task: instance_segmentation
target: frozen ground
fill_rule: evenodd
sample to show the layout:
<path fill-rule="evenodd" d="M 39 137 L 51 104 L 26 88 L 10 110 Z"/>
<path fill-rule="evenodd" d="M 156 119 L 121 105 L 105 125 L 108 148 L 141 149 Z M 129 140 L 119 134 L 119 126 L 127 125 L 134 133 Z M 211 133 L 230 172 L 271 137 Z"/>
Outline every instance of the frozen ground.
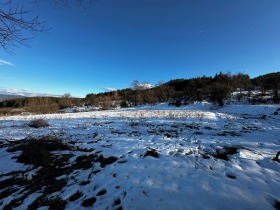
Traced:
<path fill-rule="evenodd" d="M 133 209 L 237 209 L 267 210 L 280 208 L 280 163 L 272 159 L 280 149 L 280 107 L 275 105 L 233 105 L 218 108 L 206 103 L 198 103 L 178 108 L 170 107 L 164 104 L 109 111 L 100 111 L 80 113 L 4 117 L 0 118 L 0 209 L 46 209 L 50 208 L 67 209 Z M 46 128 L 32 128 L 28 126 L 30 120 L 44 118 L 49 122 L 50 126 Z M 47 141 L 54 145 L 37 146 Z M 34 145 L 34 138 L 40 143 Z M 28 148 L 26 142 L 31 142 Z M 62 142 L 56 140 L 62 138 Z"/>

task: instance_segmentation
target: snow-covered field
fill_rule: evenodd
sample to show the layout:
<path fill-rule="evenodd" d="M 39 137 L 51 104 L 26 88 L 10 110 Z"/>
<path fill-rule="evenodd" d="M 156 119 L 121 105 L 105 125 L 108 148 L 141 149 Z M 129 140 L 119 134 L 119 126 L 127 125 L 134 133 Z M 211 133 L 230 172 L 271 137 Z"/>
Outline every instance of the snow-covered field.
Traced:
<path fill-rule="evenodd" d="M 280 149 L 280 106 L 272 105 L 230 105 L 220 109 L 208 103 L 198 103 L 178 108 L 170 107 L 165 104 L 107 111 L 42 115 L 0 117 L 0 209 L 64 209 L 128 209 L 226 209 L 247 209 L 258 210 L 280 209 L 280 163 L 272 159 Z M 30 153 L 36 156 L 28 156 L 25 144 L 35 138 L 40 142 L 50 140 L 54 145 L 45 146 L 49 149 L 42 152 L 34 151 L 44 148 L 37 145 L 30 146 Z M 51 126 L 44 128 L 33 128 L 27 125 L 32 119 L 45 118 Z M 63 139 L 58 144 L 54 139 Z"/>

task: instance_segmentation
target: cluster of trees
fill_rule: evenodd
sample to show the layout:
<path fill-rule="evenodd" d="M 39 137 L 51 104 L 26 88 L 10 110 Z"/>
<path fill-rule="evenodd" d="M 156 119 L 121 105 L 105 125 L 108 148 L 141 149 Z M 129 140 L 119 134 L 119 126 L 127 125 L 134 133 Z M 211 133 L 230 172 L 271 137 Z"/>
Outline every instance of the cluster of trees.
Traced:
<path fill-rule="evenodd" d="M 273 92 L 273 100 L 276 104 L 277 103 L 280 101 L 279 95 L 280 85 L 280 72 L 275 72 L 277 73 L 272 73 L 263 75 L 252 79 L 252 84 L 260 89 L 262 93 L 261 96 L 265 96 L 267 91 L 270 90 Z"/>
<path fill-rule="evenodd" d="M 261 98 L 266 95 L 267 91 L 271 90 L 273 94 L 273 102 L 279 103 L 280 76 L 280 72 L 265 75 L 252 79 L 248 75 L 240 73 L 233 75 L 229 73 L 221 73 L 217 74 L 213 77 L 206 77 L 206 76 L 190 79 L 182 79 L 172 80 L 167 83 L 160 83 L 154 87 L 146 88 L 135 80 L 131 88 L 96 94 L 88 94 L 85 99 L 77 99 L 69 97 L 56 98 L 46 97 L 40 97 L 20 99 L 8 100 L 0 103 L 0 107 L 10 107 L 15 108 L 28 107 L 32 110 L 38 110 L 38 112 L 47 112 L 67 107 L 80 105 L 84 103 L 88 105 L 99 106 L 104 109 L 111 108 L 115 106 L 121 105 L 122 107 L 139 105 L 140 104 L 153 104 L 159 102 L 168 102 L 173 105 L 179 106 L 183 103 L 186 104 L 193 101 L 209 100 L 223 106 L 225 101 L 233 90 L 239 89 L 238 99 L 240 100 L 245 96 L 242 90 L 248 91 L 246 96 L 250 99 L 250 91 L 256 89 L 261 90 Z M 0 4 L 0 48 L 10 52 L 11 48 L 26 44 L 36 33 L 45 32 L 49 30 L 44 21 L 39 18 L 38 14 L 33 12 L 34 3 L 38 4 L 41 1 L 37 0 L 24 2 L 9 0 L 3 0 Z M 79 7 L 89 8 L 96 0 L 53 0 L 55 4 L 66 6 L 73 4 Z"/>
<path fill-rule="evenodd" d="M 233 75 L 230 73 L 223 73 L 221 72 L 213 77 L 206 77 L 206 76 L 189 79 L 182 79 L 172 80 L 166 83 L 160 83 L 154 87 L 146 89 L 140 88 L 138 81 L 134 81 L 131 88 L 120 90 L 96 94 L 88 94 L 85 99 L 86 104 L 96 106 L 100 106 L 104 109 L 108 109 L 120 104 L 122 107 L 131 106 L 135 106 L 141 104 L 152 104 L 164 102 L 168 102 L 172 105 L 180 106 L 182 104 L 187 104 L 194 101 L 208 100 L 218 104 L 219 106 L 223 106 L 226 99 L 230 97 L 232 92 L 237 90 L 240 92 L 237 96 L 238 100 L 240 100 L 247 96 L 249 103 L 251 98 L 250 95 L 251 91 L 256 90 L 261 90 L 262 94 L 259 96 L 262 98 L 268 90 L 273 90 L 273 100 L 275 103 L 279 102 L 279 98 L 280 72 L 268 74 L 252 79 L 247 74 L 239 73 Z M 243 91 L 247 91 L 246 95 Z"/>
<path fill-rule="evenodd" d="M 60 109 L 76 106 L 80 106 L 84 104 L 84 99 L 71 97 L 69 94 L 65 94 L 64 96 L 59 98 L 57 97 L 33 97 L 23 98 L 11 99 L 0 102 L 0 108 L 24 108 L 26 112 L 39 113 L 50 113 L 55 112 Z"/>
<path fill-rule="evenodd" d="M 223 73 L 221 72 L 213 77 L 206 77 L 206 76 L 189 79 L 180 79 L 172 80 L 166 83 L 161 82 L 155 86 L 152 86 L 145 83 L 140 83 L 136 80 L 133 82 L 130 88 L 95 94 L 88 94 L 84 99 L 78 98 L 73 98 L 70 94 L 66 94 L 62 97 L 38 97 L 11 99 L 0 102 L 0 108 L 25 108 L 26 111 L 38 113 L 47 113 L 54 112 L 60 109 L 76 106 L 87 105 L 98 107 L 102 109 L 110 109 L 119 106 L 123 107 L 134 106 L 144 104 L 152 104 L 164 102 L 169 102 L 170 105 L 178 106 L 196 101 L 208 100 L 221 106 L 232 97 L 232 92 L 238 91 L 237 98 L 239 100 L 246 98 L 251 102 L 256 102 L 256 100 L 263 102 L 268 93 L 272 96 L 271 100 L 276 103 L 280 103 L 279 91 L 280 93 L 280 72 L 263 75 L 252 79 L 246 74 L 239 73 L 233 75 L 229 73 Z M 251 94 L 253 90 L 257 90 L 261 93 L 254 99 Z"/>

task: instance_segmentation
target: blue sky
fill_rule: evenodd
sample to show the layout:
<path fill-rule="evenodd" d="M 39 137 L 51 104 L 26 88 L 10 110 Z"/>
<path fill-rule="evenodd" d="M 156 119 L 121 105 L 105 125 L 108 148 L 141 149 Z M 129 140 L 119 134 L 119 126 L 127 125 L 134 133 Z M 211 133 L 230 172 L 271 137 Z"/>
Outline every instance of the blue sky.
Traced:
<path fill-rule="evenodd" d="M 23 46 L 14 49 L 15 54 L 9 54 L 0 48 L 0 89 L 26 89 L 34 92 L 56 94 L 70 93 L 74 96 L 84 97 L 88 93 L 102 92 L 107 88 L 123 89 L 129 86 L 133 80 L 146 81 L 154 84 L 160 81 L 167 81 L 178 78 L 189 78 L 206 75 L 212 76 L 221 71 L 241 72 L 246 73 L 253 77 L 272 72 L 280 71 L 280 0 L 274 0 L 152 0 L 100 0 L 90 9 L 85 9 L 74 7 L 55 7 L 50 1 L 44 2 L 35 7 L 34 14 L 39 14 L 42 20 L 46 20 L 48 26 L 53 28 L 47 33 L 38 34 L 28 47 Z"/>

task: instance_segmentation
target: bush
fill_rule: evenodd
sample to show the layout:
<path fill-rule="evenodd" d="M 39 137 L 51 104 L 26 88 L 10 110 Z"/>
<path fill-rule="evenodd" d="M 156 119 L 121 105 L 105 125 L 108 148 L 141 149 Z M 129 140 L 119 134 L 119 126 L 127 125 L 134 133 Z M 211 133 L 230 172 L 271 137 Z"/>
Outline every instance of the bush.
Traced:
<path fill-rule="evenodd" d="M 36 128 L 49 127 L 49 123 L 44 119 L 34 119 L 36 120 L 32 120 L 28 125 L 30 127 Z"/>
<path fill-rule="evenodd" d="M 214 83 L 212 86 L 210 94 L 210 98 L 213 102 L 217 102 L 219 106 L 223 107 L 224 105 L 224 101 L 229 94 L 230 92 L 230 90 L 228 86 L 222 83 Z"/>
<path fill-rule="evenodd" d="M 33 113 L 37 113 L 44 114 L 56 112 L 59 108 L 59 107 L 55 99 L 50 98 L 46 97 L 35 97 L 29 99 L 27 104 L 26 106 L 27 110 Z"/>
<path fill-rule="evenodd" d="M 125 101 L 121 101 L 120 105 L 122 109 L 123 108 L 127 108 L 128 106 L 127 102 Z"/>

